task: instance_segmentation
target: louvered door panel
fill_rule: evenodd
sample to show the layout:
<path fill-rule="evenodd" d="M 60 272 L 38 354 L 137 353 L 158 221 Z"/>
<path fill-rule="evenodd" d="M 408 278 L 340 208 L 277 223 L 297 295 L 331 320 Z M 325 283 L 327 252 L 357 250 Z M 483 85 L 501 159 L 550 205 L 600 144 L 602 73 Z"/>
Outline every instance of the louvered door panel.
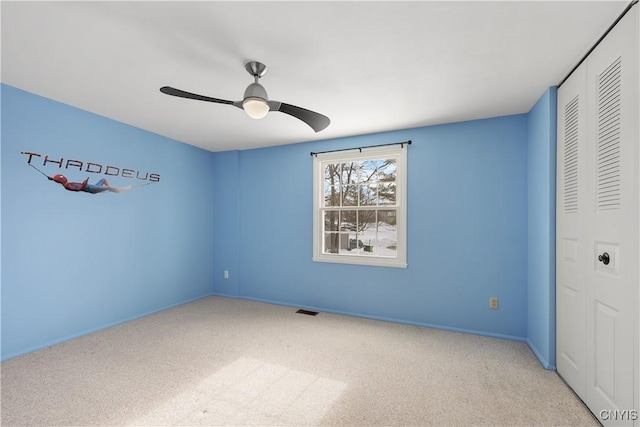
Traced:
<path fill-rule="evenodd" d="M 567 80 L 558 92 L 557 167 L 557 225 L 556 248 L 557 259 L 556 266 L 556 304 L 557 308 L 556 327 L 557 338 L 556 357 L 557 371 L 582 399 L 586 398 L 585 377 L 585 330 L 576 329 L 576 325 L 583 325 L 585 318 L 585 284 L 583 267 L 587 261 L 584 241 L 581 232 L 585 209 L 584 195 L 587 181 L 586 176 L 585 146 L 586 130 L 586 63 L 575 71 L 572 79 Z"/>
<path fill-rule="evenodd" d="M 597 177 L 596 186 L 597 206 L 598 210 L 616 209 L 620 207 L 620 124 L 621 70 L 621 58 L 619 57 L 598 76 L 597 102 L 598 112 L 597 151 Z"/>
<path fill-rule="evenodd" d="M 576 213 L 578 210 L 578 160 L 579 118 L 579 96 L 577 96 L 564 106 L 565 127 L 563 132 L 564 154 L 563 164 L 564 168 L 563 204 L 565 213 Z"/>

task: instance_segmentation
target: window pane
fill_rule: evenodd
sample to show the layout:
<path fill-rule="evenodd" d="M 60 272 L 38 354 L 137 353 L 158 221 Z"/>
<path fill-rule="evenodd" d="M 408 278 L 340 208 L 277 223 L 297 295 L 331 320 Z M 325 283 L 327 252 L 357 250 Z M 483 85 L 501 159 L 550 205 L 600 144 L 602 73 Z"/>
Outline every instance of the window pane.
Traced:
<path fill-rule="evenodd" d="M 323 164 L 324 177 L 324 181 L 330 185 L 339 185 L 340 181 L 341 173 L 341 164 L 327 163 Z"/>
<path fill-rule="evenodd" d="M 348 250 L 354 255 L 357 255 L 364 245 L 361 239 L 361 235 L 358 233 L 349 233 L 349 246 Z"/>
<path fill-rule="evenodd" d="M 335 254 L 339 253 L 339 247 L 340 233 L 324 233 L 324 247 L 323 252 L 326 253 L 335 253 Z"/>
<path fill-rule="evenodd" d="M 396 181 L 396 173 L 397 167 L 395 159 L 387 159 L 382 162 L 378 170 L 378 176 L 380 182 L 392 182 Z"/>
<path fill-rule="evenodd" d="M 360 187 L 360 206 L 375 206 L 378 200 L 377 193 L 377 185 L 364 185 Z"/>
<path fill-rule="evenodd" d="M 378 170 L 382 161 L 380 160 L 369 160 L 361 162 L 361 180 L 360 182 L 364 183 L 373 184 L 377 182 L 378 178 Z"/>
<path fill-rule="evenodd" d="M 340 231 L 357 231 L 357 211 L 353 210 L 344 211 L 340 212 Z"/>
<path fill-rule="evenodd" d="M 359 189 L 359 185 L 347 185 L 343 187 L 342 202 L 342 206 L 358 206 L 359 195 L 358 193 Z"/>
<path fill-rule="evenodd" d="M 342 185 L 354 184 L 358 182 L 357 179 L 358 179 L 357 175 L 358 171 L 358 162 L 353 162 L 349 163 L 342 163 L 342 172 L 341 181 Z"/>
<path fill-rule="evenodd" d="M 327 207 L 336 206 L 340 206 L 340 197 L 341 199 L 340 191 L 338 186 L 333 186 L 325 184 L 324 191 L 324 206 Z"/>
<path fill-rule="evenodd" d="M 324 232 L 335 231 L 339 231 L 339 211 L 324 211 Z"/>
<path fill-rule="evenodd" d="M 360 255 L 368 255 L 373 254 L 376 238 L 376 210 L 363 210 L 358 212 L 359 228 L 359 236 L 363 244 L 362 248 L 360 250 Z"/>
<path fill-rule="evenodd" d="M 377 236 L 377 240 L 375 249 L 378 256 L 391 257 L 397 257 L 397 237 L 396 214 L 396 210 L 378 210 Z"/>
<path fill-rule="evenodd" d="M 367 230 L 375 230 L 376 224 L 376 210 L 359 210 L 358 213 L 358 222 L 359 230 L 357 231 L 363 232 Z"/>
<path fill-rule="evenodd" d="M 350 248 L 349 233 L 325 233 L 324 253 L 338 254 L 338 253 L 347 255 L 350 254 L 351 249 Z"/>
<path fill-rule="evenodd" d="M 396 211 L 394 210 L 379 210 L 378 213 L 378 224 L 385 224 L 390 225 L 395 227 L 396 225 Z"/>
<path fill-rule="evenodd" d="M 378 205 L 396 205 L 396 182 L 381 182 L 378 187 Z"/>
<path fill-rule="evenodd" d="M 341 233 L 340 236 L 340 243 L 339 241 L 340 249 L 340 254 L 348 255 L 350 251 L 349 246 L 349 233 Z"/>
<path fill-rule="evenodd" d="M 323 164 L 324 178 L 323 190 L 324 194 L 324 206 L 340 206 L 340 186 L 341 168 L 341 164 L 336 164 L 330 163 L 328 164 Z"/>

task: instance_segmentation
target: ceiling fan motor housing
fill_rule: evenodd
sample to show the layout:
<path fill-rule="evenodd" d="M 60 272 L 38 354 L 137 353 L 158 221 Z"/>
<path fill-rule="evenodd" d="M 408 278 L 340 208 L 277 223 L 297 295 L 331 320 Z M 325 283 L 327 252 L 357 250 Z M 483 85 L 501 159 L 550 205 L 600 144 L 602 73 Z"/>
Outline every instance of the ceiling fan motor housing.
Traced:
<path fill-rule="evenodd" d="M 248 99 L 260 99 L 265 101 L 269 100 L 268 99 L 267 93 L 263 86 L 256 82 L 257 83 L 252 83 L 246 88 L 243 99 L 246 101 Z"/>

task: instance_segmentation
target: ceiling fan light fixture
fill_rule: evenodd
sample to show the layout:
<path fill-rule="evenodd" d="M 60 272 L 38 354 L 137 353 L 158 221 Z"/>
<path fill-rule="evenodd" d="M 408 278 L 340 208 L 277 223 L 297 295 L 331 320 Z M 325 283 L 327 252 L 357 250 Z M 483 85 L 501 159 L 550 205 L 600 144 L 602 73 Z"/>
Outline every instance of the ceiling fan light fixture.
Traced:
<path fill-rule="evenodd" d="M 248 116 L 254 119 L 261 119 L 265 117 L 269 111 L 270 108 L 268 104 L 264 99 L 258 98 L 246 98 L 243 102 L 243 108 Z"/>
<path fill-rule="evenodd" d="M 249 117 L 256 119 L 263 119 L 269 111 L 269 106 L 267 102 L 268 96 L 266 91 L 263 86 L 257 83 L 258 75 L 255 76 L 256 81 L 248 86 L 244 93 L 243 108 Z"/>

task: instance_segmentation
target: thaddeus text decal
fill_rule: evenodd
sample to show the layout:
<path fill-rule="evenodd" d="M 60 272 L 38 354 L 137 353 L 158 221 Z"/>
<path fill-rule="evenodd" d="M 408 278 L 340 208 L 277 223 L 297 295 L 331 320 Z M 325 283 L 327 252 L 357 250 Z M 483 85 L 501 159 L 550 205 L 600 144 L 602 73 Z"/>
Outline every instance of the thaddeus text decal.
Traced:
<path fill-rule="evenodd" d="M 87 162 L 73 159 L 53 158 L 48 155 L 44 155 L 37 153 L 24 151 L 20 153 L 26 156 L 27 164 L 46 177 L 49 181 L 59 184 L 66 190 L 76 192 L 85 192 L 93 194 L 105 192 L 120 192 L 144 185 L 160 182 L 160 174 L 145 172 L 132 169 L 92 162 Z M 82 172 L 106 176 L 91 180 L 89 176 L 84 180 L 75 182 L 70 180 L 66 175 L 77 175 Z M 131 184 L 120 186 L 114 186 L 108 181 L 113 179 L 122 180 L 119 178 L 134 180 L 137 185 Z"/>

